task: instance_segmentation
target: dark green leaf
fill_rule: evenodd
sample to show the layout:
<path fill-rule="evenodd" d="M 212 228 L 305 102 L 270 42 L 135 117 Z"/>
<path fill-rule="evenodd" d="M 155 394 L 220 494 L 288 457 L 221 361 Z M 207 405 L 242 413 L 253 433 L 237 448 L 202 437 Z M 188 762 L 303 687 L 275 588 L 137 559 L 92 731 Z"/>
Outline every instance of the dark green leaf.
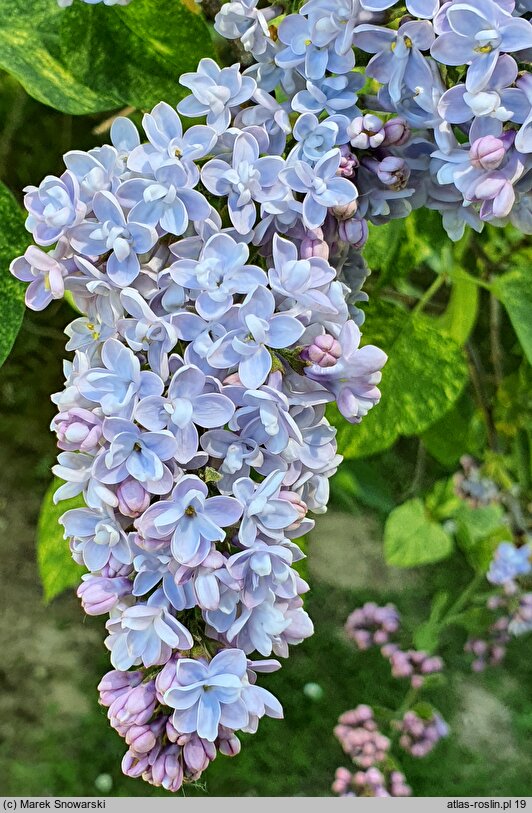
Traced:
<path fill-rule="evenodd" d="M 59 519 L 63 513 L 69 509 L 83 507 L 84 503 L 81 496 L 67 500 L 63 500 L 56 506 L 53 501 L 53 495 L 62 482 L 56 479 L 52 483 L 44 495 L 39 517 L 37 531 L 37 557 L 40 576 L 43 587 L 45 600 L 48 602 L 68 588 L 75 587 L 80 581 L 83 569 L 73 561 L 70 553 L 68 541 L 63 538 L 63 528 L 59 523 Z"/>
<path fill-rule="evenodd" d="M 440 329 L 446 333 L 458 344 L 462 346 L 466 343 L 475 325 L 477 319 L 479 302 L 479 288 L 474 282 L 464 277 L 458 277 L 453 280 L 450 297 L 446 310 L 438 321 Z"/>
<path fill-rule="evenodd" d="M 443 559 L 451 554 L 453 546 L 452 538 L 443 529 L 440 524 L 432 521 L 427 514 L 422 501 L 416 498 L 402 504 L 392 511 L 385 525 L 384 540 L 384 551 L 386 560 L 389 565 L 396 567 L 413 567 L 438 561 Z"/>
<path fill-rule="evenodd" d="M 506 540 L 511 541 L 512 537 L 511 531 L 504 521 L 504 512 L 501 506 L 496 504 L 473 508 L 464 503 L 456 516 L 457 527 L 456 536 L 458 544 L 463 551 L 471 566 L 479 572 L 486 572 L 499 542 Z"/>
<path fill-rule="evenodd" d="M 521 267 L 495 279 L 493 286 L 493 292 L 505 306 L 515 331 L 528 361 L 532 364 L 532 277 L 530 271 L 530 263 L 524 263 Z"/>
<path fill-rule="evenodd" d="M 397 306 L 384 302 L 376 302 L 366 309 L 364 344 L 376 344 L 388 353 L 389 359 L 383 370 L 381 389 L 383 400 L 357 425 L 348 425 L 334 409 L 328 409 L 329 417 L 338 429 L 339 452 L 348 458 L 363 457 L 377 453 L 391 446 L 400 435 L 413 435 L 422 433 L 442 417 L 456 402 L 467 380 L 467 368 L 462 351 L 455 341 L 439 330 L 435 321 L 422 315 L 412 316 Z"/>
<path fill-rule="evenodd" d="M 24 227 L 24 217 L 20 208 L 6 187 L 0 182 L 0 366 L 4 362 L 10 351 L 20 328 L 24 312 L 24 296 L 25 286 L 13 277 L 9 271 L 9 263 L 18 255 L 23 253 L 29 242 L 29 237 Z"/>
<path fill-rule="evenodd" d="M 450 469 L 456 469 L 460 459 L 466 453 L 476 456 L 482 455 L 485 445 L 485 424 L 482 418 L 476 410 L 471 396 L 466 392 L 441 419 L 428 428 L 422 435 L 423 443 L 431 455 L 440 463 Z"/>
<path fill-rule="evenodd" d="M 41 101 L 67 113 L 78 114 L 102 111 L 126 105 L 147 109 L 163 99 L 173 104 L 187 92 L 177 83 L 181 74 L 195 69 L 200 58 L 214 55 L 209 31 L 200 13 L 192 3 L 179 0 L 137 0 L 126 7 L 76 3 L 67 9 L 59 9 L 55 0 L 2 0 L 2 14 L 0 20 L 0 66 L 16 77 L 31 95 Z"/>

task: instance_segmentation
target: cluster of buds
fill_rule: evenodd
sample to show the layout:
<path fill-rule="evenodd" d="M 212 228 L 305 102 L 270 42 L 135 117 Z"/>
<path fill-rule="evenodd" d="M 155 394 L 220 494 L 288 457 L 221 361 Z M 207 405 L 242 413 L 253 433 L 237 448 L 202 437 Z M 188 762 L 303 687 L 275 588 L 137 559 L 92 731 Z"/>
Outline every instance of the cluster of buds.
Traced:
<path fill-rule="evenodd" d="M 463 470 L 456 473 L 453 478 L 455 492 L 458 497 L 466 502 L 473 508 L 500 502 L 501 496 L 500 492 L 496 484 L 490 479 L 483 475 L 480 468 L 473 458 L 469 455 L 465 455 L 460 458 L 460 464 Z"/>
<path fill-rule="evenodd" d="M 359 650 L 366 650 L 373 646 L 382 646 L 388 643 L 391 636 L 398 632 L 400 625 L 400 618 L 396 607 L 390 603 L 384 606 L 379 606 L 373 602 L 368 602 L 361 607 L 354 610 L 347 619 L 345 626 L 345 630 L 349 638 L 353 640 Z"/>
<path fill-rule="evenodd" d="M 426 652 L 411 649 L 403 652 L 396 644 L 387 644 L 381 650 L 382 654 L 389 659 L 393 677 L 398 678 L 409 678 L 412 688 L 417 689 L 421 688 L 427 676 L 441 672 L 444 665 L 442 659 L 438 656 L 433 656 Z"/>
<path fill-rule="evenodd" d="M 333 792 L 340 796 L 373 797 L 407 797 L 412 795 L 411 789 L 406 783 L 405 776 L 399 771 L 395 770 L 389 771 L 386 775 L 376 767 L 371 767 L 366 770 L 359 770 L 352 774 L 349 770 L 342 768 L 337 769 L 332 787 Z"/>
<path fill-rule="evenodd" d="M 337 725 L 334 730 L 334 734 L 339 741 L 345 753 L 350 756 L 354 764 L 365 769 L 382 762 L 385 758 L 390 748 L 390 740 L 379 731 L 371 708 L 366 705 L 360 705 L 355 709 L 345 712 L 340 717 Z"/>
<path fill-rule="evenodd" d="M 429 754 L 440 740 L 448 735 L 449 731 L 448 725 L 438 713 L 433 711 L 431 715 L 427 720 L 420 716 L 413 710 L 409 710 L 404 715 L 401 721 L 396 721 L 395 726 L 400 733 L 399 745 L 414 757 L 422 758 Z"/>

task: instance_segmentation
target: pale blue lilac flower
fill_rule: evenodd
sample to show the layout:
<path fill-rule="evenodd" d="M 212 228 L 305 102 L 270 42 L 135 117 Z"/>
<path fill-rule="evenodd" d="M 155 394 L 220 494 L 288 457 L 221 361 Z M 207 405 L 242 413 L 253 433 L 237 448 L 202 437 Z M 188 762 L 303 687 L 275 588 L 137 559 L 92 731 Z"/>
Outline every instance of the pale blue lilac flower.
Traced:
<path fill-rule="evenodd" d="M 290 621 L 285 616 L 281 609 L 275 603 L 275 596 L 270 590 L 266 599 L 260 604 L 252 608 L 240 604 L 231 614 L 226 614 L 220 611 L 206 611 L 205 616 L 209 631 L 212 627 L 212 634 L 243 650 L 247 655 L 255 650 L 265 656 L 269 656 L 274 650 L 274 645 L 281 642 L 281 635 L 290 625 Z"/>
<path fill-rule="evenodd" d="M 304 327 L 296 318 L 287 314 L 275 313 L 275 301 L 271 291 L 261 286 L 246 296 L 243 304 L 239 306 L 235 316 L 235 327 L 216 340 L 207 354 L 207 360 L 213 367 L 224 369 L 238 366 L 238 374 L 245 387 L 255 389 L 264 383 L 272 367 L 272 358 L 269 348 L 288 348 L 296 342 L 303 332 Z"/>
<path fill-rule="evenodd" d="M 24 205 L 28 212 L 25 225 L 32 234 L 34 239 L 39 245 L 48 246 L 55 243 L 83 220 L 86 213 L 86 205 L 81 201 L 80 196 L 79 184 L 76 177 L 70 171 L 65 171 L 60 178 L 53 176 L 46 176 L 39 187 L 31 186 L 24 187 Z"/>
<path fill-rule="evenodd" d="M 327 70 L 332 73 L 345 74 L 352 70 L 355 63 L 353 51 L 348 49 L 339 54 L 332 47 L 326 46 L 320 47 L 313 41 L 312 23 L 301 14 L 289 14 L 283 19 L 278 28 L 278 38 L 286 47 L 278 52 L 275 57 L 276 64 L 283 68 L 299 68 L 306 77 L 311 80 L 318 80 L 322 78 Z"/>
<path fill-rule="evenodd" d="M 306 82 L 306 88 L 297 92 L 292 99 L 292 110 L 303 113 L 308 112 L 318 115 L 325 111 L 330 116 L 340 113 L 347 116 L 354 116 L 360 112 L 356 106 L 358 98 L 357 92 L 362 88 L 364 81 L 360 74 L 352 72 L 345 75 L 326 77 Z"/>
<path fill-rule="evenodd" d="M 196 294 L 195 307 L 200 316 L 209 321 L 219 320 L 233 304 L 233 294 L 250 294 L 258 285 L 267 285 L 267 278 L 261 267 L 245 264 L 249 258 L 249 247 L 244 243 L 237 243 L 229 234 L 219 233 L 213 235 L 203 246 L 198 260 L 179 260 L 170 267 L 170 273 L 173 281 Z"/>
<path fill-rule="evenodd" d="M 232 0 L 223 4 L 215 19 L 215 29 L 222 37 L 232 40 L 236 39 L 240 40 L 245 50 L 256 55 L 264 53 L 270 39 L 268 23 L 279 14 L 279 8 L 275 6 L 267 6 L 258 10 L 258 0 Z"/>
<path fill-rule="evenodd" d="M 199 179 L 199 172 L 194 162 L 206 156 L 217 141 L 217 133 L 213 128 L 202 125 L 192 125 L 184 134 L 181 120 L 176 110 L 165 102 L 160 102 L 151 112 L 144 115 L 142 125 L 150 143 L 136 146 L 129 155 L 127 161 L 128 168 L 136 172 L 150 175 L 164 163 L 178 163 L 184 168 L 187 174 L 190 186 L 194 186 Z"/>
<path fill-rule="evenodd" d="M 184 464 L 191 460 L 198 451 L 199 434 L 196 425 L 205 428 L 218 428 L 224 426 L 234 414 L 234 405 L 227 396 L 216 391 L 210 391 L 206 386 L 206 378 L 203 372 L 193 365 L 186 365 L 177 370 L 171 379 L 166 397 L 154 396 L 142 399 L 135 410 L 135 417 L 145 427 L 153 431 L 170 430 L 177 442 L 174 455 L 178 462 Z"/>
<path fill-rule="evenodd" d="M 422 52 L 428 50 L 434 41 L 434 33 L 431 24 L 427 21 L 410 21 L 401 25 L 397 31 L 369 24 L 358 25 L 354 33 L 354 45 L 375 55 L 366 66 L 366 74 L 387 85 L 391 99 L 395 102 L 400 100 L 404 83 L 414 90 L 415 85 L 410 76 L 413 66 L 424 59 Z"/>
<path fill-rule="evenodd" d="M 60 299 L 64 296 L 65 288 L 65 279 L 72 267 L 72 262 L 64 259 L 69 247 L 65 240 L 60 240 L 57 246 L 50 252 L 45 252 L 35 246 L 29 246 L 23 255 L 13 260 L 10 266 L 10 272 L 18 279 L 29 284 L 25 293 L 25 302 L 28 307 L 35 311 L 43 310 L 55 299 Z"/>
<path fill-rule="evenodd" d="M 110 139 L 117 152 L 119 158 L 123 163 L 125 168 L 129 155 L 140 143 L 140 137 L 137 128 L 131 120 L 123 116 L 117 116 L 112 123 L 110 130 Z"/>
<path fill-rule="evenodd" d="M 93 201 L 93 209 L 97 222 L 85 221 L 72 230 L 71 241 L 73 248 L 88 257 L 98 256 L 111 252 L 107 262 L 107 273 L 112 282 L 122 287 L 130 285 L 137 277 L 140 271 L 139 254 L 143 254 L 153 247 L 157 239 L 157 233 L 152 226 L 126 220 L 124 213 L 117 199 L 110 192 L 96 192 Z"/>
<path fill-rule="evenodd" d="M 131 416 L 136 400 L 151 395 L 160 395 L 164 385 L 159 376 L 148 370 L 141 370 L 138 357 L 129 349 L 116 339 L 110 338 L 104 343 L 101 354 L 103 366 L 90 369 L 79 376 L 76 383 L 80 393 L 88 400 L 100 404 L 104 415 L 126 417 Z"/>
<path fill-rule="evenodd" d="M 302 585 L 298 583 L 298 576 L 291 566 L 294 560 L 292 550 L 285 546 L 275 545 L 256 539 L 253 547 L 232 555 L 226 564 L 229 572 L 236 580 L 242 584 L 242 601 L 250 609 L 267 600 L 270 591 L 284 598 L 292 598 L 302 591 Z"/>
<path fill-rule="evenodd" d="M 211 193 L 222 196 L 228 196 L 229 215 L 233 224 L 239 233 L 246 234 L 253 228 L 257 215 L 255 201 L 260 202 L 277 199 L 283 197 L 284 191 L 278 180 L 278 175 L 284 164 L 284 160 L 276 155 L 259 158 L 259 146 L 255 138 L 248 133 L 240 133 L 235 140 L 231 166 L 219 159 L 210 160 L 201 171 L 202 182 Z"/>
<path fill-rule="evenodd" d="M 347 130 L 349 123 L 347 116 L 339 115 L 331 116 L 320 122 L 313 113 L 307 113 L 299 116 L 293 129 L 293 137 L 298 142 L 293 148 L 287 157 L 287 161 L 303 160 L 312 164 L 316 162 L 332 149 L 347 142 Z"/>
<path fill-rule="evenodd" d="M 67 168 L 77 179 L 79 186 L 79 192 L 81 201 L 86 204 L 89 212 L 96 191 L 109 191 L 113 192 L 118 182 L 118 178 L 121 169 L 117 151 L 109 145 L 104 145 L 86 152 L 78 150 L 69 151 L 64 156 L 64 161 Z"/>
<path fill-rule="evenodd" d="M 192 91 L 192 95 L 188 96 L 179 103 L 177 108 L 179 113 L 190 117 L 207 116 L 207 125 L 211 127 L 219 134 L 223 133 L 229 126 L 231 119 L 231 109 L 239 106 L 250 99 L 256 88 L 256 82 L 250 77 L 240 75 L 238 64 L 222 69 L 210 58 L 200 59 L 197 72 L 182 74 L 179 80 L 181 84 L 188 88 Z"/>
<path fill-rule="evenodd" d="M 530 560 L 531 552 L 530 546 L 526 544 L 519 548 L 509 542 L 503 542 L 499 544 L 486 576 L 487 579 L 493 584 L 501 585 L 512 582 L 516 577 L 530 573 L 532 569 L 532 564 Z"/>
<path fill-rule="evenodd" d="M 529 109 L 525 119 L 515 138 L 515 146 L 518 151 L 522 153 L 528 153 L 532 152 L 532 83 L 531 76 L 529 73 L 520 76 L 517 81 L 517 88 L 525 94 L 528 103 Z"/>
<path fill-rule="evenodd" d="M 166 430 L 144 432 L 133 422 L 123 418 L 111 417 L 104 420 L 102 429 L 104 438 L 110 445 L 97 456 L 94 467 L 94 476 L 103 484 L 117 484 L 123 482 L 129 475 L 139 481 L 151 493 L 160 495 L 168 493 L 172 486 L 173 480 L 172 472 L 165 463 L 173 459 L 178 452 L 178 445 L 172 433 Z"/>
<path fill-rule="evenodd" d="M 488 82 L 495 68 L 499 55 L 503 52 L 509 53 L 526 49 L 532 47 L 532 26 L 528 20 L 513 16 L 498 3 L 491 0 L 470 0 L 466 3 L 458 2 L 449 4 L 445 9 L 448 28 L 435 39 L 431 47 L 431 55 L 437 60 L 447 65 L 458 65 L 469 64 L 466 79 L 466 88 L 471 93 L 475 93 L 484 88 Z"/>
<path fill-rule="evenodd" d="M 377 387 L 381 377 L 380 371 L 388 358 L 384 352 L 371 345 L 359 348 L 361 333 L 355 322 L 348 321 L 342 329 L 338 338 L 343 354 L 335 366 L 324 368 L 314 365 L 305 369 L 305 374 L 334 393 L 341 414 L 351 423 L 358 423 L 380 399 L 380 392 Z"/>
<path fill-rule="evenodd" d="M 145 603 L 139 602 L 118 612 L 116 616 L 112 614 L 106 625 L 109 634 L 104 643 L 111 653 L 111 663 L 116 669 L 127 670 L 132 666 L 141 663 L 146 667 L 166 663 L 174 649 L 185 650 L 192 649 L 193 639 L 189 631 L 175 617 L 169 610 L 169 603 L 161 589 L 154 592 Z"/>
<path fill-rule="evenodd" d="M 241 698 L 247 667 L 247 661 L 243 651 L 236 649 L 227 649 L 218 653 L 208 664 L 199 660 L 181 659 L 176 664 L 176 675 L 171 687 L 165 693 L 164 698 L 165 704 L 175 709 L 172 720 L 176 729 L 184 733 L 196 733 L 201 737 L 212 742 L 217 738 L 219 725 L 225 725 L 233 729 L 243 728 L 248 720 L 248 712 Z"/>
<path fill-rule="evenodd" d="M 241 478 L 234 483 L 233 492 L 243 509 L 243 513 L 238 534 L 240 542 L 244 547 L 252 547 L 259 533 L 269 538 L 280 540 L 284 534 L 284 530 L 297 521 L 299 515 L 297 509 L 288 501 L 278 497 L 285 474 L 285 471 L 274 471 L 259 484 L 254 483 L 250 478 Z"/>
<path fill-rule="evenodd" d="M 335 278 L 336 273 L 326 260 L 319 257 L 312 257 L 308 259 L 299 259 L 297 249 L 292 242 L 275 235 L 273 239 L 273 268 L 268 269 L 268 277 L 272 290 L 292 301 L 296 313 L 308 309 L 312 312 L 337 313 L 336 309 L 329 296 L 329 284 Z"/>
<path fill-rule="evenodd" d="M 285 449 L 289 439 L 293 438 L 298 444 L 303 442 L 300 430 L 290 413 L 290 408 L 288 399 L 282 391 L 280 381 L 271 381 L 275 377 L 271 376 L 268 385 L 263 385 L 260 389 L 248 390 L 243 394 L 241 405 L 236 411 L 229 425 L 230 429 L 237 430 L 243 438 L 253 440 L 273 455 L 278 455 Z M 280 373 L 273 374 L 280 379 Z"/>
<path fill-rule="evenodd" d="M 225 429 L 216 429 L 205 432 L 201 437 L 200 442 L 202 449 L 206 451 L 209 457 L 222 461 L 217 470 L 221 478 L 217 483 L 218 490 L 222 493 L 231 494 L 233 484 L 238 478 L 249 475 L 251 467 L 263 474 L 268 473 L 263 468 L 265 460 L 265 456 L 258 443 L 254 439 L 241 436 Z"/>
<path fill-rule="evenodd" d="M 100 571 L 108 562 L 111 555 L 120 562 L 128 564 L 132 558 L 126 535 L 112 512 L 104 512 L 82 508 L 68 510 L 61 516 L 60 521 L 64 528 L 65 538 L 70 537 L 73 553 L 79 554 L 87 568 L 92 571 Z"/>
<path fill-rule="evenodd" d="M 117 190 L 117 196 L 124 206 L 130 209 L 129 220 L 147 224 L 152 227 L 159 225 L 163 231 L 176 235 L 182 235 L 186 230 L 190 220 L 197 221 L 207 218 L 210 213 L 210 205 L 201 193 L 191 188 L 189 174 L 182 164 L 165 162 L 154 170 L 154 180 L 143 178 L 133 178 L 124 182 Z M 196 183 L 199 174 L 193 179 Z"/>
<path fill-rule="evenodd" d="M 130 348 L 136 352 L 145 352 L 151 369 L 165 381 L 169 374 L 168 359 L 168 353 L 176 346 L 178 339 L 176 331 L 171 322 L 171 318 L 163 319 L 155 314 L 138 291 L 132 288 L 126 288 L 121 293 L 120 297 L 122 305 L 131 318 L 118 319 L 116 328 L 125 339 Z"/>
<path fill-rule="evenodd" d="M 309 1 L 301 8 L 300 13 L 308 16 L 312 41 L 318 47 L 332 45 L 336 53 L 343 55 L 351 48 L 354 27 L 359 20 L 361 0 L 320 0 L 316 2 Z"/>
<path fill-rule="evenodd" d="M 263 127 L 269 138 L 268 154 L 273 155 L 281 155 L 285 149 L 287 135 L 292 129 L 289 118 L 290 108 L 287 102 L 280 103 L 271 95 L 258 87 L 253 96 L 254 104 L 243 108 L 235 118 L 235 125 L 243 129 L 255 126 Z"/>
<path fill-rule="evenodd" d="M 156 539 L 171 539 L 172 554 L 179 563 L 194 567 L 202 563 L 209 553 L 213 542 L 225 540 L 226 532 L 222 529 L 237 523 L 242 513 L 242 506 L 235 498 L 223 496 L 208 497 L 208 486 L 195 475 L 184 475 L 179 479 L 168 500 L 159 501 L 151 506 L 135 524 L 140 533 L 145 537 Z"/>
<path fill-rule="evenodd" d="M 78 309 L 94 319 L 109 326 L 114 326 L 117 320 L 124 315 L 120 297 L 120 288 L 113 283 L 107 275 L 87 259 L 76 255 L 73 259 L 74 265 L 71 272 L 65 281 L 65 287 L 72 295 Z"/>
<path fill-rule="evenodd" d="M 526 95 L 520 88 L 510 87 L 515 83 L 518 73 L 517 62 L 507 54 L 503 54 L 498 59 L 490 76 L 479 90 L 473 92 L 468 90 L 465 84 L 457 84 L 447 90 L 442 96 L 438 104 L 438 109 L 442 117 L 447 121 L 453 124 L 458 124 L 470 121 L 474 117 L 488 117 L 502 123 L 512 120 L 522 124 L 530 109 L 530 103 L 527 99 Z"/>
<path fill-rule="evenodd" d="M 384 122 L 377 116 L 373 114 L 366 114 L 362 116 L 355 117 L 349 124 L 347 128 L 347 135 L 350 142 L 353 147 L 364 150 L 377 148 L 383 143 L 386 137 L 386 133 L 384 127 Z"/>
<path fill-rule="evenodd" d="M 304 195 L 302 214 L 304 225 L 311 230 L 323 224 L 329 207 L 351 203 L 357 198 L 358 194 L 356 187 L 348 179 L 336 176 L 340 163 L 340 153 L 339 149 L 333 149 L 324 155 L 313 168 L 303 161 L 298 161 L 286 167 L 280 174 L 281 179 L 294 191 Z"/>

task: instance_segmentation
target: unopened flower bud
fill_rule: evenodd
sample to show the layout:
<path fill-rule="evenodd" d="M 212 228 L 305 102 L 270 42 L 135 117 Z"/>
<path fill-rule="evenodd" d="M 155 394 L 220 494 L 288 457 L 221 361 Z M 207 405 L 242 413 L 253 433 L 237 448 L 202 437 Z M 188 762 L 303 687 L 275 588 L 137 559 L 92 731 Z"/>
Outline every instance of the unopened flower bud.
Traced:
<path fill-rule="evenodd" d="M 119 486 L 117 490 L 118 507 L 120 512 L 126 516 L 135 518 L 139 516 L 146 510 L 150 503 L 150 495 L 144 488 L 141 483 L 132 478 L 126 478 Z"/>
<path fill-rule="evenodd" d="M 300 255 L 301 259 L 310 259 L 314 257 L 318 257 L 323 259 L 328 260 L 329 256 L 329 245 L 322 239 L 309 237 L 305 237 L 302 241 L 300 249 Z"/>
<path fill-rule="evenodd" d="M 100 694 L 100 703 L 106 707 L 108 707 L 119 697 L 141 683 L 143 675 L 141 671 L 126 671 L 113 670 L 104 675 L 97 688 Z"/>
<path fill-rule="evenodd" d="M 365 220 L 356 216 L 347 220 L 340 222 L 338 229 L 340 239 L 358 249 L 362 247 L 366 242 L 368 237 L 368 226 L 366 220 Z"/>
<path fill-rule="evenodd" d="M 477 139 L 472 145 L 470 151 L 471 164 L 478 169 L 493 170 L 499 167 L 506 153 L 504 142 L 500 139 L 490 135 Z"/>
<path fill-rule="evenodd" d="M 394 117 L 384 123 L 385 138 L 383 142 L 383 146 L 402 146 L 407 142 L 411 134 L 410 128 L 406 121 L 400 117 Z"/>
<path fill-rule="evenodd" d="M 353 217 L 357 210 L 358 204 L 356 200 L 354 200 L 347 204 L 335 206 L 330 209 L 331 213 L 340 221 L 344 221 L 349 219 Z"/>
<path fill-rule="evenodd" d="M 301 354 L 301 358 L 323 368 L 331 367 L 335 365 L 341 356 L 341 348 L 340 344 L 336 338 L 328 333 L 323 335 L 319 335 L 313 340 L 312 344 L 303 349 Z"/>
<path fill-rule="evenodd" d="M 353 154 L 347 145 L 341 145 L 340 150 L 341 156 L 339 169 L 338 170 L 338 174 L 343 177 L 352 178 L 360 163 L 355 154 Z"/>
<path fill-rule="evenodd" d="M 288 530 L 296 530 L 301 524 L 301 523 L 305 518 L 308 512 L 308 505 L 302 500 L 298 494 L 292 491 L 282 490 L 279 493 L 279 498 L 291 503 L 293 507 L 297 510 L 299 517 L 289 526 Z"/>
<path fill-rule="evenodd" d="M 357 117 L 348 125 L 347 132 L 349 138 L 352 146 L 358 149 L 374 149 L 383 143 L 385 136 L 385 132 L 382 120 L 374 114 L 367 114 L 366 115 Z"/>
<path fill-rule="evenodd" d="M 379 163 L 376 174 L 381 182 L 395 190 L 400 190 L 406 187 L 410 174 L 410 170 L 404 159 L 393 156 L 388 156 Z"/>
<path fill-rule="evenodd" d="M 77 594 L 81 601 L 84 611 L 89 615 L 95 616 L 107 613 L 115 607 L 121 597 L 131 593 L 132 587 L 132 582 L 126 578 L 107 578 L 89 574 L 85 574 L 82 578 L 82 582 L 78 588 Z"/>

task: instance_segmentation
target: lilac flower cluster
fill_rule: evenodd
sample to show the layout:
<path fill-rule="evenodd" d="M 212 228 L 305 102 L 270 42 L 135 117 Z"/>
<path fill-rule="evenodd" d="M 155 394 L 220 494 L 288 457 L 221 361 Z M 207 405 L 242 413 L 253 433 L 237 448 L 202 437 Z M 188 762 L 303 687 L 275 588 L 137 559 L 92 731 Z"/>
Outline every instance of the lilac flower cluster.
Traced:
<path fill-rule="evenodd" d="M 387 644 L 381 650 L 382 654 L 389 659 L 393 677 L 398 678 L 408 678 L 413 689 L 419 689 L 423 686 L 425 679 L 428 675 L 436 674 L 441 672 L 444 665 L 442 659 L 438 656 L 431 655 L 426 652 L 411 649 L 404 651 L 400 649 L 398 645 L 394 644 Z"/>
<path fill-rule="evenodd" d="M 331 123 L 334 138 L 323 151 L 303 124 L 288 142 L 290 123 L 282 108 L 236 65 L 224 69 L 204 58 L 196 72 L 180 79 L 192 92 L 175 109 L 162 102 L 143 118 L 145 143 L 130 120 L 118 117 L 113 123 L 109 145 L 65 154 L 65 173 L 25 189 L 26 225 L 37 244 L 11 263 L 12 274 L 28 283 L 26 303 L 38 311 L 68 291 L 81 314 L 66 329 L 74 359 L 65 363 L 65 388 L 52 397 L 59 410 L 52 423 L 61 451 L 54 472 L 62 481 L 56 500 L 82 495 L 86 507 L 67 510 L 61 519 L 75 561 L 88 570 L 77 592 L 88 615 L 108 614 L 106 643 L 113 668 L 103 696 L 112 724 L 130 747 L 122 765 L 126 773 L 176 791 L 181 782 L 198 775 L 218 751 L 236 753 L 234 731 L 255 731 L 260 716 L 282 716 L 278 701 L 255 684 L 257 671 L 271 671 L 278 662 L 247 661 L 250 654 L 288 656 L 288 649 L 314 631 L 301 597 L 309 588 L 293 566 L 304 556 L 296 541 L 315 525 L 309 515 L 326 511 L 330 479 L 339 464 L 334 430 L 325 418 L 325 404 L 335 401 L 347 420 L 358 424 L 380 397 L 378 385 L 386 356 L 377 347 L 362 346 L 356 302 L 366 273 L 339 232 L 356 209 L 357 188 L 341 171 L 342 155 L 335 142 L 345 120 Z M 206 123 L 184 128 L 181 116 L 205 117 Z M 353 295 L 344 280 L 355 278 Z M 345 263 L 346 278 L 337 276 Z"/>
<path fill-rule="evenodd" d="M 426 720 L 413 710 L 408 710 L 404 715 L 401 721 L 397 721 L 396 727 L 400 734 L 399 745 L 414 757 L 422 758 L 431 752 L 437 743 L 449 734 L 449 727 L 438 713 L 433 711 L 432 715 Z"/>
<path fill-rule="evenodd" d="M 352 774 L 348 769 L 342 768 L 337 769 L 332 787 L 333 792 L 340 796 L 371 797 L 408 797 L 412 795 L 411 788 L 407 785 L 404 774 L 396 770 L 385 772 L 374 766 L 365 770 L 357 770 Z"/>
<path fill-rule="evenodd" d="M 487 580 L 492 584 L 497 585 L 503 585 L 507 593 L 513 593 L 518 589 L 515 580 L 517 577 L 529 574 L 532 570 L 532 564 L 531 560 L 532 550 L 529 544 L 525 544 L 519 547 L 510 542 L 501 542 L 497 548 L 489 569 L 486 575 Z"/>
<path fill-rule="evenodd" d="M 259 8 L 257 0 L 241 0 L 224 4 L 216 18 L 215 27 L 224 38 L 239 39 L 256 62 L 245 73 L 256 81 L 258 89 L 241 119 L 246 125 L 265 124 L 281 145 L 289 128 L 289 114 L 301 114 L 292 132 L 297 144 L 292 152 L 293 161 L 313 164 L 324 182 L 323 165 L 319 163 L 328 150 L 340 148 L 340 173 L 354 181 L 358 191 L 358 208 L 339 230 L 352 243 L 362 244 L 367 233 L 366 222 L 381 223 L 423 206 L 441 211 L 445 228 L 453 239 L 459 239 L 466 224 L 480 231 L 486 221 L 498 225 L 511 221 L 524 232 L 532 233 L 532 74 L 519 71 L 519 62 L 528 67 L 532 38 L 528 4 L 507 0 L 471 0 L 467 3 L 412 0 L 406 3 L 408 15 L 399 19 L 394 0 L 348 0 L 340 4 L 327 0 L 308 0 L 299 11 L 275 20 L 282 10 L 275 5 Z M 368 78 L 379 88 L 375 95 L 358 96 Z M 285 101 L 278 103 L 269 94 L 280 86 Z M 307 177 L 299 180 L 306 190 L 313 176 L 307 170 Z M 363 65 L 355 67 L 355 47 Z"/>
<path fill-rule="evenodd" d="M 366 650 L 373 646 L 382 646 L 388 643 L 391 636 L 398 632 L 400 625 L 400 617 L 395 605 L 390 604 L 380 607 L 373 602 L 368 602 L 361 607 L 354 610 L 347 619 L 345 626 L 346 633 L 355 643 L 360 650 Z"/>
<path fill-rule="evenodd" d="M 464 455 L 460 460 L 462 471 L 457 472 L 453 478 L 453 482 L 456 494 L 473 508 L 500 502 L 501 498 L 500 492 L 496 484 L 489 478 L 483 475 L 480 468 L 473 458 L 468 455 Z"/>
<path fill-rule="evenodd" d="M 390 740 L 379 732 L 372 710 L 368 705 L 359 705 L 357 708 L 346 712 L 341 715 L 335 728 L 334 733 L 344 751 L 359 768 L 366 769 L 384 761 L 390 747 Z"/>

